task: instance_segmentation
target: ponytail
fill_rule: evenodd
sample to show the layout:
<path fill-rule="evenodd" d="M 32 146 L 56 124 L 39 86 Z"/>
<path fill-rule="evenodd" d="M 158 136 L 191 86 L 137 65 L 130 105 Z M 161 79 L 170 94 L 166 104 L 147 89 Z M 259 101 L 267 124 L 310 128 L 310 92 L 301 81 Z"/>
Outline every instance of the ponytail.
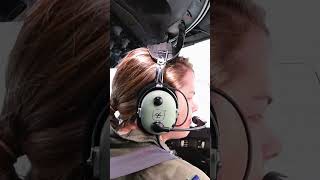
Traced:
<path fill-rule="evenodd" d="M 115 106 L 110 105 L 109 113 L 108 118 L 109 121 L 110 119 L 110 124 L 114 129 L 118 129 L 117 128 L 119 125 L 119 120 L 116 118 L 115 113 L 117 110 L 115 109 L 118 109 L 113 107 Z"/>

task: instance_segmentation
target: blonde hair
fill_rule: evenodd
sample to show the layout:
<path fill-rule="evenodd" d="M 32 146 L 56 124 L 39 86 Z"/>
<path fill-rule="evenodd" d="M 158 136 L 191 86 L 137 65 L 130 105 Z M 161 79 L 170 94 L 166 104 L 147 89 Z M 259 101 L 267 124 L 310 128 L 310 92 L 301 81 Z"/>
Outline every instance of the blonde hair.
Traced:
<path fill-rule="evenodd" d="M 213 41 L 211 41 L 211 52 L 212 52 L 210 68 L 211 70 L 211 85 L 216 87 L 220 87 L 227 83 L 231 81 L 240 73 L 238 69 L 241 69 L 239 60 L 234 57 L 233 53 L 242 43 L 248 32 L 252 30 L 252 29 L 261 30 L 267 34 L 265 35 L 269 35 L 269 32 L 265 22 L 265 14 L 264 10 L 249 0 L 214 0 L 214 6 L 213 13 L 211 13 L 211 34 L 213 38 Z"/>
<path fill-rule="evenodd" d="M 114 111 L 119 111 L 121 120 L 124 120 L 122 127 L 128 124 L 135 122 L 137 109 L 138 95 L 144 87 L 151 83 L 155 80 L 156 70 L 156 61 L 150 56 L 149 51 L 145 48 L 138 48 L 128 53 L 121 61 L 117 67 L 117 71 L 114 77 L 112 84 L 112 91 L 110 99 L 110 108 Z M 189 69 L 193 71 L 192 66 L 188 61 L 188 59 L 182 57 L 178 57 L 170 62 L 169 61 L 165 68 L 164 78 L 164 82 L 170 86 L 178 89 L 182 87 L 184 83 L 183 78 L 185 74 Z"/>

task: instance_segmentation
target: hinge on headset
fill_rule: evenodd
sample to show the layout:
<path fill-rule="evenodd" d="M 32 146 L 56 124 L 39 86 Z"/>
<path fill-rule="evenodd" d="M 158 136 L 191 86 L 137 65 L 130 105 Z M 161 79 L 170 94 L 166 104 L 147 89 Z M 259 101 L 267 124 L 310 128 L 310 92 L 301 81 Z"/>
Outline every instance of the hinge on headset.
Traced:
<path fill-rule="evenodd" d="M 156 77 L 156 87 L 162 87 L 163 85 L 163 80 L 164 68 L 166 64 L 168 56 L 169 51 L 163 51 L 163 53 L 165 53 L 164 57 L 157 58 L 157 62 Z"/>

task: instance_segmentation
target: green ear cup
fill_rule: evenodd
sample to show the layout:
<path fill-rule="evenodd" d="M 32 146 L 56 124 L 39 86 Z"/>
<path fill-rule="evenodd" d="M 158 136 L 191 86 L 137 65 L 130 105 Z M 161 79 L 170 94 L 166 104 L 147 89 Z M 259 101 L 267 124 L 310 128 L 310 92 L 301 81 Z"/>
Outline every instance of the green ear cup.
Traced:
<path fill-rule="evenodd" d="M 175 125 L 177 116 L 178 114 L 177 110 L 176 101 L 172 95 L 170 93 L 160 89 L 156 89 L 147 93 L 143 98 L 142 103 L 141 101 L 141 106 L 138 111 L 138 114 L 140 118 L 141 124 L 146 131 L 152 134 L 161 134 L 164 132 L 160 133 L 156 132 L 152 129 L 152 124 L 156 122 L 160 122 L 162 123 L 164 127 L 172 128 Z"/>

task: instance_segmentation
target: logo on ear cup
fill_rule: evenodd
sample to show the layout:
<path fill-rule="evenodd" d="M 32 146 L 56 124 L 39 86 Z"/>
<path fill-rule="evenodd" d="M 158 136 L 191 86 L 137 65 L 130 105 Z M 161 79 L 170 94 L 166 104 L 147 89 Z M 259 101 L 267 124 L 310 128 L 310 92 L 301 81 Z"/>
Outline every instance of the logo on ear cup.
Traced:
<path fill-rule="evenodd" d="M 153 115 L 152 116 L 153 120 L 158 121 L 163 121 L 165 117 L 166 110 L 155 109 L 154 111 L 153 109 Z"/>

